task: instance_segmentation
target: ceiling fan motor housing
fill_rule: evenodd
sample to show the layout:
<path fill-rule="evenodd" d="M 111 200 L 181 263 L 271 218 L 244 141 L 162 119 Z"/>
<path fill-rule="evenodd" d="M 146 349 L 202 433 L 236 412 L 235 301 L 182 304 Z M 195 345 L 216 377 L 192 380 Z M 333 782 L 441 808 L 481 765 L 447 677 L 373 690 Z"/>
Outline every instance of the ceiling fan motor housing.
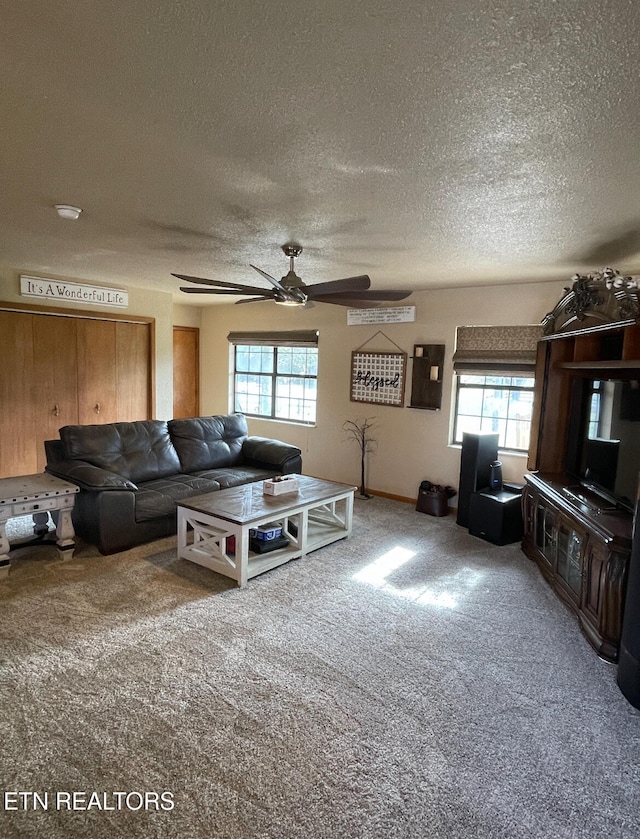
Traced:
<path fill-rule="evenodd" d="M 296 243 L 287 243 L 281 248 L 285 255 L 290 258 L 294 258 L 300 255 L 303 249 L 302 246 Z"/>

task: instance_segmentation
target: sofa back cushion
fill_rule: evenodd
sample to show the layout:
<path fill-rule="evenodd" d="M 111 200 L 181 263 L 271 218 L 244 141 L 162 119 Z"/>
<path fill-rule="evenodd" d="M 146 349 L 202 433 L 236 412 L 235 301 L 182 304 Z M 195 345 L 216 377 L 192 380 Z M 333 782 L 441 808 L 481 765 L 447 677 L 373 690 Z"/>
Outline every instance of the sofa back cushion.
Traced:
<path fill-rule="evenodd" d="M 71 425 L 59 429 L 66 459 L 82 460 L 119 475 L 135 483 L 164 477 L 181 471 L 179 458 L 171 441 L 166 420 L 147 420 L 99 425 Z"/>
<path fill-rule="evenodd" d="M 235 465 L 242 462 L 241 452 L 243 442 L 249 434 L 246 419 L 243 414 L 232 414 L 184 419 L 173 419 L 168 422 L 169 433 L 182 465 L 182 470 L 187 473 Z"/>

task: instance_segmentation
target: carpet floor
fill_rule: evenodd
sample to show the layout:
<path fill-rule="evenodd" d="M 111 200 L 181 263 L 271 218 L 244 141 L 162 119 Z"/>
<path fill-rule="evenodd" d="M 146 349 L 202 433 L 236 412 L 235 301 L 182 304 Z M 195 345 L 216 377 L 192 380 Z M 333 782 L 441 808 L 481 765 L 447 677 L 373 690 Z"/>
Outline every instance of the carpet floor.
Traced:
<path fill-rule="evenodd" d="M 0 583 L 0 743 L 2 786 L 0 837 L 32 837 L 270 839 L 589 839 L 602 836 L 635 839 L 640 835 L 640 715 L 617 690 L 615 666 L 600 660 L 582 635 L 576 621 L 517 545 L 497 547 L 471 536 L 450 517 L 434 518 L 393 500 L 356 501 L 353 536 L 255 578 L 244 589 L 204 568 L 176 559 L 173 537 L 107 558 L 82 544 L 72 559 L 59 563 L 54 547 L 13 549 L 11 575 Z"/>

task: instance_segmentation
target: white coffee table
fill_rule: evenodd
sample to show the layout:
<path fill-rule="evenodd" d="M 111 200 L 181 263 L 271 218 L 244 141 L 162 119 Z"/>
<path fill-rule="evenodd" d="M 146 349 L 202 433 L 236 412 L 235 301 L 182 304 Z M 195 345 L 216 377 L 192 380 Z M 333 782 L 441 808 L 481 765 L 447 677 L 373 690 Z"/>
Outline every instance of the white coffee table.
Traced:
<path fill-rule="evenodd" d="M 6 532 L 7 521 L 11 518 L 32 514 L 34 522 L 34 533 L 39 534 L 47 531 L 48 514 L 57 512 L 56 531 L 56 543 L 60 558 L 72 558 L 75 546 L 74 539 L 75 535 L 71 517 L 71 513 L 79 487 L 47 473 L 5 478 L 0 479 L 0 577 L 7 577 L 10 567 L 9 554 L 10 546 Z"/>
<path fill-rule="evenodd" d="M 278 496 L 264 495 L 262 481 L 185 499 L 177 503 L 177 537 L 179 557 L 196 563 L 236 580 L 240 587 L 245 586 L 248 579 L 348 536 L 352 529 L 353 501 L 356 487 L 298 475 L 298 492 Z M 249 530 L 273 522 L 280 524 L 289 545 L 267 553 L 257 554 L 250 550 Z"/>

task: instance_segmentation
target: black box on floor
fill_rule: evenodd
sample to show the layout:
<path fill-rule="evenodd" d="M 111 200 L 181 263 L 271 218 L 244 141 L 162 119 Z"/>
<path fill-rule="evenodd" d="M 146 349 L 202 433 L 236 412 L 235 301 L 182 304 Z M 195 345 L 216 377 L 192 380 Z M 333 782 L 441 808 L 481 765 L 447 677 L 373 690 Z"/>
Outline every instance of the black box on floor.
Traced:
<path fill-rule="evenodd" d="M 260 554 L 271 552 L 289 545 L 289 540 L 285 537 L 281 536 L 268 540 L 263 540 L 255 538 L 249 538 L 249 547 L 252 552 Z"/>
<path fill-rule="evenodd" d="M 469 509 L 469 532 L 473 535 L 498 545 L 504 545 L 521 540 L 523 533 L 523 523 L 521 505 L 521 494 L 505 491 L 491 493 L 487 491 L 471 494 Z"/>

